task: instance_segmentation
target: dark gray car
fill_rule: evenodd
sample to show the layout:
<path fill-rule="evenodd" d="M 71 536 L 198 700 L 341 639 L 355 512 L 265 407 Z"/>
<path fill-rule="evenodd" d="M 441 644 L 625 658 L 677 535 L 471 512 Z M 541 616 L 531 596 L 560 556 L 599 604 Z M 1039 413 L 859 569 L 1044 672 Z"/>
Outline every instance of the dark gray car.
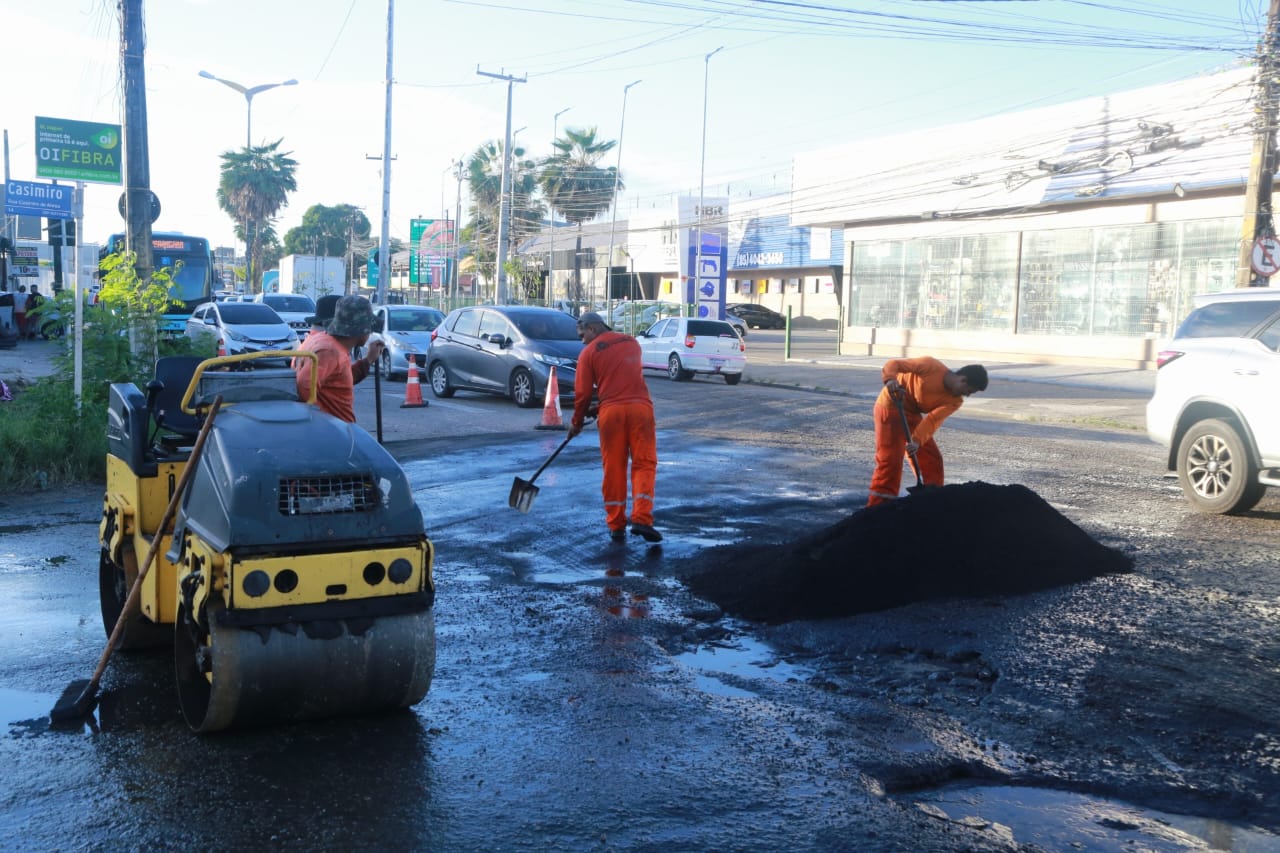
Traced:
<path fill-rule="evenodd" d="M 521 407 L 535 407 L 542 404 L 550 376 L 551 367 L 555 366 L 559 397 L 572 399 L 578 358 L 583 345 L 578 337 L 575 318 L 563 312 L 548 308 L 525 306 L 475 306 L 453 310 L 433 332 L 427 355 L 428 381 L 435 397 L 449 398 L 459 389 L 509 396 Z"/>

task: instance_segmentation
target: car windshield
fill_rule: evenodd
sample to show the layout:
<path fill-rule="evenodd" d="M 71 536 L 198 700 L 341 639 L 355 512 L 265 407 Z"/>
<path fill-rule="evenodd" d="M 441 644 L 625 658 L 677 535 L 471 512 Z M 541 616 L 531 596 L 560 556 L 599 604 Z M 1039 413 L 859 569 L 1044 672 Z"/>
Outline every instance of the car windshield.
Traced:
<path fill-rule="evenodd" d="M 314 313 L 316 305 L 310 297 L 303 295 L 287 295 L 283 296 L 272 296 L 264 299 L 265 303 L 278 312 L 303 313 Z"/>
<path fill-rule="evenodd" d="M 579 340 L 575 318 L 562 312 L 550 310 L 533 314 L 519 314 L 509 317 L 523 335 L 533 340 L 552 340 L 575 341 Z"/>
<path fill-rule="evenodd" d="M 416 310 L 399 309 L 389 311 L 388 330 L 405 332 L 418 331 L 424 332 L 434 330 L 443 318 L 441 314 L 428 310 Z"/>
<path fill-rule="evenodd" d="M 270 306 L 260 303 L 226 302 L 219 304 L 219 311 L 224 323 L 236 325 L 258 325 L 277 324 L 281 322 L 281 318 Z"/>

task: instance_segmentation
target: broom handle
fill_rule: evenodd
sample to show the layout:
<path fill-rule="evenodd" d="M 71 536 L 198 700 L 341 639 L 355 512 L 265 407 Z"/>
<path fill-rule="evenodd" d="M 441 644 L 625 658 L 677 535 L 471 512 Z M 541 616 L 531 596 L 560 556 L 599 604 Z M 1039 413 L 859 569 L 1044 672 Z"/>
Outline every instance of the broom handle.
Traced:
<path fill-rule="evenodd" d="M 177 507 L 195 470 L 207 436 L 223 400 L 219 394 L 215 399 L 203 424 L 159 526 L 115 624 L 96 668 L 91 677 L 88 689 L 92 690 L 99 683 L 130 612 L 137 605 L 140 598 L 142 584 L 154 561 L 165 531 L 176 513 Z"/>

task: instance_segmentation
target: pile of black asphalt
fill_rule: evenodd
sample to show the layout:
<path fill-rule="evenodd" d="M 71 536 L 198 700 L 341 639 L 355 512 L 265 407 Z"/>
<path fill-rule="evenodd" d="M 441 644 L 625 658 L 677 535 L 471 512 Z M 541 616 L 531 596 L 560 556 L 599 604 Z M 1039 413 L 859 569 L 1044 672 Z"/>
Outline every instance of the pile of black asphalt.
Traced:
<path fill-rule="evenodd" d="M 773 545 L 726 546 L 710 550 L 685 576 L 691 591 L 737 617 L 773 624 L 805 619 L 827 619 L 886 609 L 925 599 L 1021 594 L 1087 580 L 1100 575 L 1133 571 L 1130 557 L 1101 544 L 1025 486 L 971 482 L 921 490 L 898 500 L 859 510 L 833 525 L 791 542 Z"/>

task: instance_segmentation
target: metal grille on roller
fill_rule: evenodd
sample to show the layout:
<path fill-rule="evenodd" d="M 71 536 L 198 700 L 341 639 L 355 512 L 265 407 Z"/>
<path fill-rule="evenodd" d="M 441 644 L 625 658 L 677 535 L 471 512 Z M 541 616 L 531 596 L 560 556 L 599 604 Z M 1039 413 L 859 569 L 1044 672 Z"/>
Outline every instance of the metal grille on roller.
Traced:
<path fill-rule="evenodd" d="M 340 476 L 336 477 L 308 477 L 280 478 L 278 511 L 284 515 L 310 515 L 363 512 L 378 507 L 378 491 L 372 478 L 368 476 Z"/>

